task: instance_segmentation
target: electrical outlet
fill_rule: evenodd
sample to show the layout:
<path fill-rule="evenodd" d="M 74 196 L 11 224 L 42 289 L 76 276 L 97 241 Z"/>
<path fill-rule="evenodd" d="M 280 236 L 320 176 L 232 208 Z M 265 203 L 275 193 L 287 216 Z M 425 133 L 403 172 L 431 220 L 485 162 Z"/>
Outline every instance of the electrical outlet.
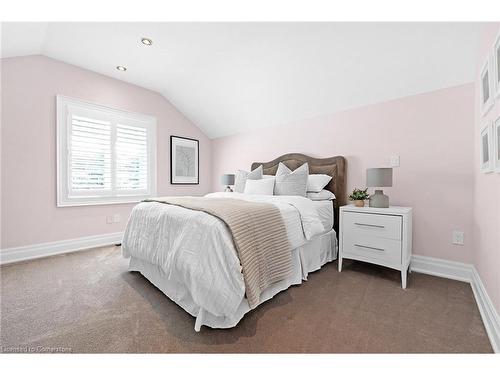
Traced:
<path fill-rule="evenodd" d="M 458 231 L 453 231 L 452 234 L 452 243 L 458 245 L 464 245 L 464 232 Z"/>
<path fill-rule="evenodd" d="M 121 218 L 119 214 L 114 214 L 113 217 L 113 223 L 119 223 L 121 220 Z"/>
<path fill-rule="evenodd" d="M 390 157 L 390 166 L 393 167 L 399 167 L 400 165 L 400 156 L 398 155 L 394 155 Z"/>

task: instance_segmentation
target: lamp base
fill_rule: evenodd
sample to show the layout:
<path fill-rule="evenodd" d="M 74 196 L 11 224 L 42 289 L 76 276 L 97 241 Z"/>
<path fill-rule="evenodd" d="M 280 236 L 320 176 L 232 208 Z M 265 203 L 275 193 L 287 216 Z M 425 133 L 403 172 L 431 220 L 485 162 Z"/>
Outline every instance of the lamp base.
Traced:
<path fill-rule="evenodd" d="M 228 185 L 228 187 L 227 185 L 224 191 L 227 192 L 233 192 L 232 188 Z"/>
<path fill-rule="evenodd" d="M 384 195 L 382 190 L 375 190 L 375 194 L 371 195 L 369 199 L 369 207 L 380 208 L 388 208 L 389 206 L 389 197 L 386 195 Z"/>

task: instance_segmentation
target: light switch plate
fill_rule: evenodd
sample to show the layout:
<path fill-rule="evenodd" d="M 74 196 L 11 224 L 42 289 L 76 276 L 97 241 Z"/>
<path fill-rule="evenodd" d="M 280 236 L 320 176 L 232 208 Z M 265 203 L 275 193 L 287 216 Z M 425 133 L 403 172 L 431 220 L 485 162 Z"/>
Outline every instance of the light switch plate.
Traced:
<path fill-rule="evenodd" d="M 390 158 L 390 163 L 391 167 L 399 167 L 400 165 L 400 156 L 398 155 L 392 155 Z"/>
<path fill-rule="evenodd" d="M 120 215 L 118 214 L 114 214 L 113 217 L 113 222 L 115 223 L 119 223 L 121 219 Z"/>
<path fill-rule="evenodd" d="M 452 236 L 452 243 L 458 245 L 464 245 L 464 232 L 458 231 L 453 231 Z"/>
<path fill-rule="evenodd" d="M 112 224 L 113 222 L 113 217 L 111 216 L 107 216 L 106 219 L 106 223 L 108 224 Z"/>

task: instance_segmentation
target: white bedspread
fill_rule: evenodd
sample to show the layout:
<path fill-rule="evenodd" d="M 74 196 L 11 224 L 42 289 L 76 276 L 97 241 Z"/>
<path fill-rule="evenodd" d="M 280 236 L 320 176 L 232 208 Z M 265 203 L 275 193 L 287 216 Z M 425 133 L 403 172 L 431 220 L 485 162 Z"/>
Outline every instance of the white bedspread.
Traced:
<path fill-rule="evenodd" d="M 203 212 L 191 210 L 176 206 L 154 202 L 143 202 L 134 207 L 126 229 L 122 243 L 123 255 L 127 258 L 131 256 L 160 266 L 170 279 L 186 286 L 196 304 L 216 316 L 229 316 L 234 314 L 244 297 L 245 289 L 241 268 L 231 235 L 227 227 L 220 219 Z M 326 231 L 321 222 L 311 201 L 306 198 L 295 196 L 257 196 L 234 193 L 212 193 L 206 197 L 227 197 L 274 204 L 281 212 L 292 248 L 297 248 L 316 235 Z"/>

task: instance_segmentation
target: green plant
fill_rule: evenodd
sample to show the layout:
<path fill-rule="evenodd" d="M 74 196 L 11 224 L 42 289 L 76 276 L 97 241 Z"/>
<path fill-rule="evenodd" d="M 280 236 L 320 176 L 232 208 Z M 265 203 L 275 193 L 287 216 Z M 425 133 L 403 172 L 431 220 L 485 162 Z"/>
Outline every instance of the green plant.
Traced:
<path fill-rule="evenodd" d="M 359 189 L 354 189 L 353 192 L 349 196 L 349 200 L 353 201 L 358 200 L 365 200 L 369 199 L 369 195 L 367 192 L 368 189 L 367 188 L 363 190 Z"/>

